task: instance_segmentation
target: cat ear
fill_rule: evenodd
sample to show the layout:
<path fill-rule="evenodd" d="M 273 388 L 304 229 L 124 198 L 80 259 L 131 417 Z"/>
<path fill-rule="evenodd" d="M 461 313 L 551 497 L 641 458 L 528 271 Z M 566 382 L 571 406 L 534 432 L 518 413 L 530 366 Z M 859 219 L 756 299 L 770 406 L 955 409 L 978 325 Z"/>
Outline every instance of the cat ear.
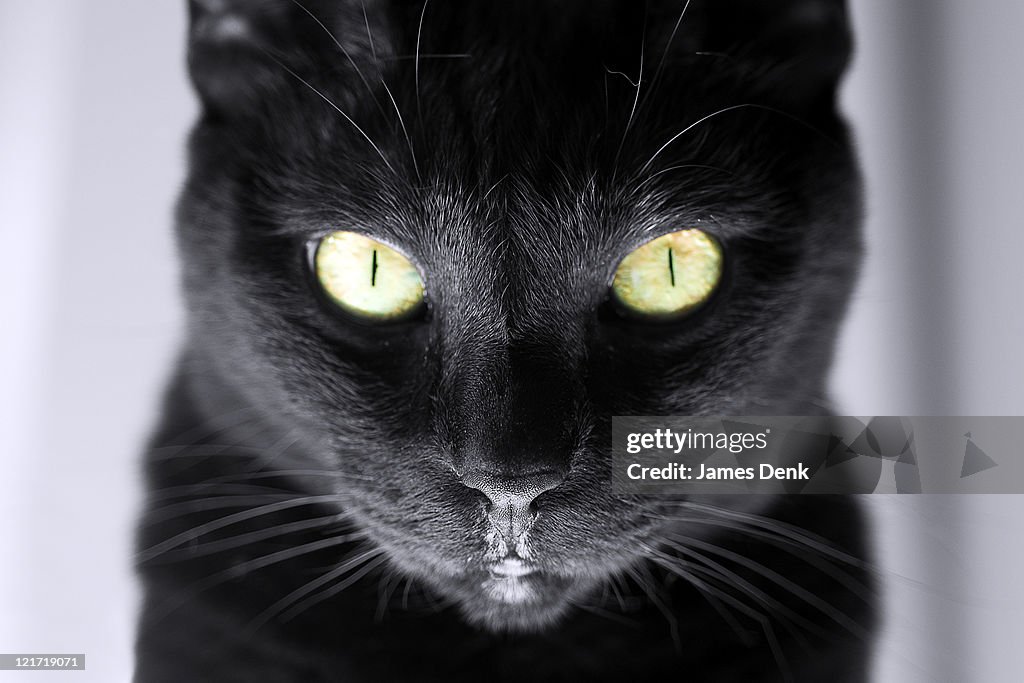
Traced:
<path fill-rule="evenodd" d="M 690 34 L 699 51 L 722 54 L 743 62 L 753 68 L 764 68 L 769 70 L 769 83 L 792 99 L 818 101 L 823 98 L 834 99 L 835 90 L 851 56 L 852 40 L 845 0 L 695 0 L 694 7 L 693 28 L 698 35 Z M 685 31 L 689 18 L 684 16 L 681 30 Z"/>
<path fill-rule="evenodd" d="M 206 107 L 221 112 L 245 105 L 273 85 L 279 77 L 274 60 L 283 56 L 282 29 L 289 20 L 289 2 L 277 0 L 189 0 L 189 34 L 188 61 L 190 76 L 200 98 Z"/>
<path fill-rule="evenodd" d="M 293 83 L 299 75 L 319 59 L 329 59 L 332 66 L 338 67 L 341 49 L 354 60 L 385 48 L 383 37 L 374 36 L 379 44 L 373 47 L 370 29 L 380 18 L 378 3 L 370 1 L 344 0 L 189 0 L 189 72 L 196 89 L 206 108 L 222 113 L 242 111 L 283 84 Z"/>

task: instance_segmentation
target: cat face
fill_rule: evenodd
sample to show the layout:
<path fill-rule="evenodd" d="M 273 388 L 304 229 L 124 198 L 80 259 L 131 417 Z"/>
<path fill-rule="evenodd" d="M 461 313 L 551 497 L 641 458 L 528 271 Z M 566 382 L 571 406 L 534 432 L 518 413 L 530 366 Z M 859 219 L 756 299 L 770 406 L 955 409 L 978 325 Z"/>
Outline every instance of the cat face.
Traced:
<path fill-rule="evenodd" d="M 468 620 L 497 629 L 535 629 L 550 623 L 595 586 L 632 565 L 657 543 L 670 503 L 614 494 L 610 487 L 611 415 L 812 413 L 823 409 L 825 371 L 858 259 L 858 192 L 852 154 L 832 99 L 848 46 L 841 2 L 774 2 L 771 16 L 755 2 L 693 2 L 680 21 L 683 3 L 525 3 L 351 3 L 193 2 L 190 65 L 205 111 L 191 138 L 191 172 L 178 212 L 190 312 L 190 344 L 197 362 L 220 388 L 202 401 L 230 400 L 257 408 L 270 428 L 296 442 L 288 457 L 337 475 L 327 488 L 347 516 L 402 569 L 460 605 Z M 699 230 L 721 249 L 722 267 L 711 295 L 686 315 L 667 319 L 631 314 L 615 302 L 610 289 L 621 261 L 653 238 L 685 230 Z M 422 281 L 424 305 L 398 320 L 368 320 L 340 307 L 318 278 L 316 253 L 323 240 L 340 231 L 357 233 L 405 256 Z M 754 496 L 730 505 L 757 506 Z"/>

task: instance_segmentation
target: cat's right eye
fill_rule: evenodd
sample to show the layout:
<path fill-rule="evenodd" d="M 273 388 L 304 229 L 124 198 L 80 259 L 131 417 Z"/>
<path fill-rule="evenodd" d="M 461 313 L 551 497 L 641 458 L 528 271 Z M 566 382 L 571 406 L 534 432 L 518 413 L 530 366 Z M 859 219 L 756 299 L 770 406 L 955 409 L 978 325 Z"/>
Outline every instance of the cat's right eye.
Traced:
<path fill-rule="evenodd" d="M 338 231 L 325 236 L 317 245 L 314 260 L 315 274 L 320 287 L 338 307 L 358 318 L 370 322 L 388 322 L 406 319 L 416 314 L 424 304 L 424 285 L 418 270 L 408 258 L 389 246 L 355 232 Z"/>

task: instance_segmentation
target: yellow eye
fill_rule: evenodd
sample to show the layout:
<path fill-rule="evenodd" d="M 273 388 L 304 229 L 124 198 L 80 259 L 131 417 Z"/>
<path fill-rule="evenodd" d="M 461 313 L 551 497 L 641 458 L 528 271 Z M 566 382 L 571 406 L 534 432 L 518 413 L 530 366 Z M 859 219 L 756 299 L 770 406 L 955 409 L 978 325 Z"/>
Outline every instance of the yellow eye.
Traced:
<path fill-rule="evenodd" d="M 666 319 L 683 315 L 691 311 L 708 299 L 720 280 L 722 271 L 722 250 L 709 235 L 698 229 L 690 229 L 663 235 L 639 247 L 624 258 L 617 268 L 612 285 L 613 296 L 627 312 L 646 317 Z"/>
<path fill-rule="evenodd" d="M 322 239 L 317 248 L 315 256 L 315 267 L 317 279 L 325 291 L 337 305 L 349 313 L 371 321 L 392 321 L 410 316 L 422 306 L 424 299 L 424 287 L 419 272 L 409 259 L 386 245 L 354 232 L 337 231 Z"/>

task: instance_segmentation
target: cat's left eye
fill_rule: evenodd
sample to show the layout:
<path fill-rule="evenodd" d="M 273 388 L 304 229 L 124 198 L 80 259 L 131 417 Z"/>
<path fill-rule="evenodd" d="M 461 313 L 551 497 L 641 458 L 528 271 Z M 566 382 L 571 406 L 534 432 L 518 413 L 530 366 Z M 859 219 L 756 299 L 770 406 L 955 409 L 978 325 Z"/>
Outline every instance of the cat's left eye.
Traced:
<path fill-rule="evenodd" d="M 316 277 L 321 287 L 334 303 L 343 310 L 361 319 L 371 322 L 386 322 L 407 319 L 420 310 L 424 303 L 424 286 L 418 270 L 408 258 L 389 246 L 355 232 L 338 231 L 325 236 L 317 246 L 314 260 Z"/>
<path fill-rule="evenodd" d="M 722 249 L 712 237 L 699 229 L 689 229 L 666 234 L 648 242 L 627 255 L 619 264 L 612 283 L 612 294 L 621 311 L 635 317 L 660 320 L 677 319 L 693 311 L 708 300 L 717 287 L 722 275 Z"/>

